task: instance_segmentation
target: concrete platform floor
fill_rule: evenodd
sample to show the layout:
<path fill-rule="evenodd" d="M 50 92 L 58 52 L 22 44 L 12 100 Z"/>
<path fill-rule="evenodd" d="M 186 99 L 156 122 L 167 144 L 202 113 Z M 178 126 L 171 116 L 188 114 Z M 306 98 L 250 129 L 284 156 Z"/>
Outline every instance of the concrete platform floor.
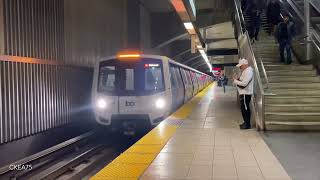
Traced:
<path fill-rule="evenodd" d="M 261 133 L 261 135 L 273 153 L 278 159 L 281 163 L 290 176 L 295 180 L 320 180 L 320 132 L 269 132 L 265 133 Z"/>

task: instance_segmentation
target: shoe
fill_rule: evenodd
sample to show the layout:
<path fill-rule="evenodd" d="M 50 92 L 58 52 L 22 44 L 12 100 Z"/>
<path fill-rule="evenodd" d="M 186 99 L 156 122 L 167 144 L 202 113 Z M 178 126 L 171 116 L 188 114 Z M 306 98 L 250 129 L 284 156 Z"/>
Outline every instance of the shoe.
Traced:
<path fill-rule="evenodd" d="M 240 127 L 240 129 L 251 129 L 251 126 L 248 126 L 244 124 L 241 124 Z"/>

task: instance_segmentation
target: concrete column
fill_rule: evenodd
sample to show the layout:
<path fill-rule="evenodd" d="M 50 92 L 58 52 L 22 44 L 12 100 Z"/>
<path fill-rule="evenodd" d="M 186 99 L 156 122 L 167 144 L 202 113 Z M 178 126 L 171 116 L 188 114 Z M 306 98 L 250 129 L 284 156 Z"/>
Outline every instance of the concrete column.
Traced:
<path fill-rule="evenodd" d="M 4 30 L 5 26 L 4 21 L 4 4 L 3 0 L 0 0 L 0 55 L 4 55 L 5 53 L 5 39 Z"/>
<path fill-rule="evenodd" d="M 126 1 L 127 7 L 127 44 L 126 42 L 127 47 L 126 48 L 140 49 L 140 8 L 140 4 L 138 0 L 128 0 Z"/>
<path fill-rule="evenodd" d="M 306 40 L 306 44 L 305 48 L 306 52 L 306 60 L 310 60 L 311 58 L 311 44 L 309 42 L 311 41 L 310 32 L 310 0 L 304 0 L 304 9 L 305 25 L 305 36 L 307 36 Z"/>

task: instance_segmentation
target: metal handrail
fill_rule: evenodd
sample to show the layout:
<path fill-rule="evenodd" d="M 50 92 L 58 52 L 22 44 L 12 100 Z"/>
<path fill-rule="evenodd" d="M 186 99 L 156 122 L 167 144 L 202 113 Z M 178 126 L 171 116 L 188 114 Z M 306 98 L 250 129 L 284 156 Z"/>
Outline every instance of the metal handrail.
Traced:
<path fill-rule="evenodd" d="M 249 45 L 250 53 L 251 51 L 253 62 L 252 60 L 254 67 L 254 68 L 256 72 L 257 78 L 259 79 L 257 79 L 260 90 L 262 93 L 263 95 L 264 93 L 264 91 L 263 86 L 261 81 L 261 77 L 259 71 L 256 59 L 254 53 L 252 46 L 250 42 L 249 38 L 247 38 L 247 41 Z M 248 32 L 246 32 L 246 36 L 249 37 Z"/>
<path fill-rule="evenodd" d="M 319 54 L 320 52 L 320 48 L 315 41 L 315 40 L 319 42 L 320 42 L 320 37 L 318 32 L 317 32 L 311 27 L 310 31 L 310 35 L 311 37 L 309 38 L 313 37 L 315 38 L 312 38 L 311 42 L 305 42 L 308 43 L 313 43 L 315 45 L 318 52 Z M 305 21 L 304 17 L 294 1 L 290 0 L 287 0 L 288 3 L 291 7 L 297 14 L 301 20 L 305 23 Z M 309 2 L 314 6 L 315 6 L 315 2 L 311 1 Z M 306 36 L 301 39 L 304 39 L 308 37 L 309 36 Z M 297 41 L 299 41 L 298 39 Z"/>
<path fill-rule="evenodd" d="M 245 27 L 242 26 L 245 24 L 241 24 L 245 22 L 244 19 L 243 14 L 240 6 L 240 11 L 239 8 L 239 3 L 238 5 L 239 1 L 237 0 L 233 1 L 235 2 L 235 6 L 237 13 L 236 13 L 238 17 L 238 18 L 240 21 L 240 26 L 241 32 L 240 30 L 241 34 L 244 34 L 245 29 L 246 31 Z M 241 18 L 240 16 L 241 14 Z M 240 4 L 241 6 L 241 3 Z"/>
<path fill-rule="evenodd" d="M 269 84 L 269 80 L 265 69 L 264 64 L 261 58 L 259 58 L 262 68 L 264 76 L 266 80 L 266 87 L 268 90 Z"/>

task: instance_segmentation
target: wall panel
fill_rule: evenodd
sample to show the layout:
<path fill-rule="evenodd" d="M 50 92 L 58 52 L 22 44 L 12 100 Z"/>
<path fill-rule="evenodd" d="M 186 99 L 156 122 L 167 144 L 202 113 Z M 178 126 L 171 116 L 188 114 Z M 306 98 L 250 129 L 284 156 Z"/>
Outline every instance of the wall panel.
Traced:
<path fill-rule="evenodd" d="M 60 61 L 64 60 L 64 8 L 64 0 L 1 0 L 4 11 L 2 14 L 0 7 L 0 12 L 3 16 L 4 23 L 5 53 L 7 55 L 30 57 L 42 59 L 58 60 Z M 0 38 L 1 36 L 1 30 L 0 32 Z"/>
<path fill-rule="evenodd" d="M 91 90 L 92 72 L 87 69 L 82 69 L 65 66 L 40 64 L 35 64 L 16 62 L 0 61 L 0 101 L 1 105 L 0 118 L 0 143 L 8 142 L 20 138 L 37 133 L 71 122 L 72 118 L 85 111 L 89 111 Z"/>

